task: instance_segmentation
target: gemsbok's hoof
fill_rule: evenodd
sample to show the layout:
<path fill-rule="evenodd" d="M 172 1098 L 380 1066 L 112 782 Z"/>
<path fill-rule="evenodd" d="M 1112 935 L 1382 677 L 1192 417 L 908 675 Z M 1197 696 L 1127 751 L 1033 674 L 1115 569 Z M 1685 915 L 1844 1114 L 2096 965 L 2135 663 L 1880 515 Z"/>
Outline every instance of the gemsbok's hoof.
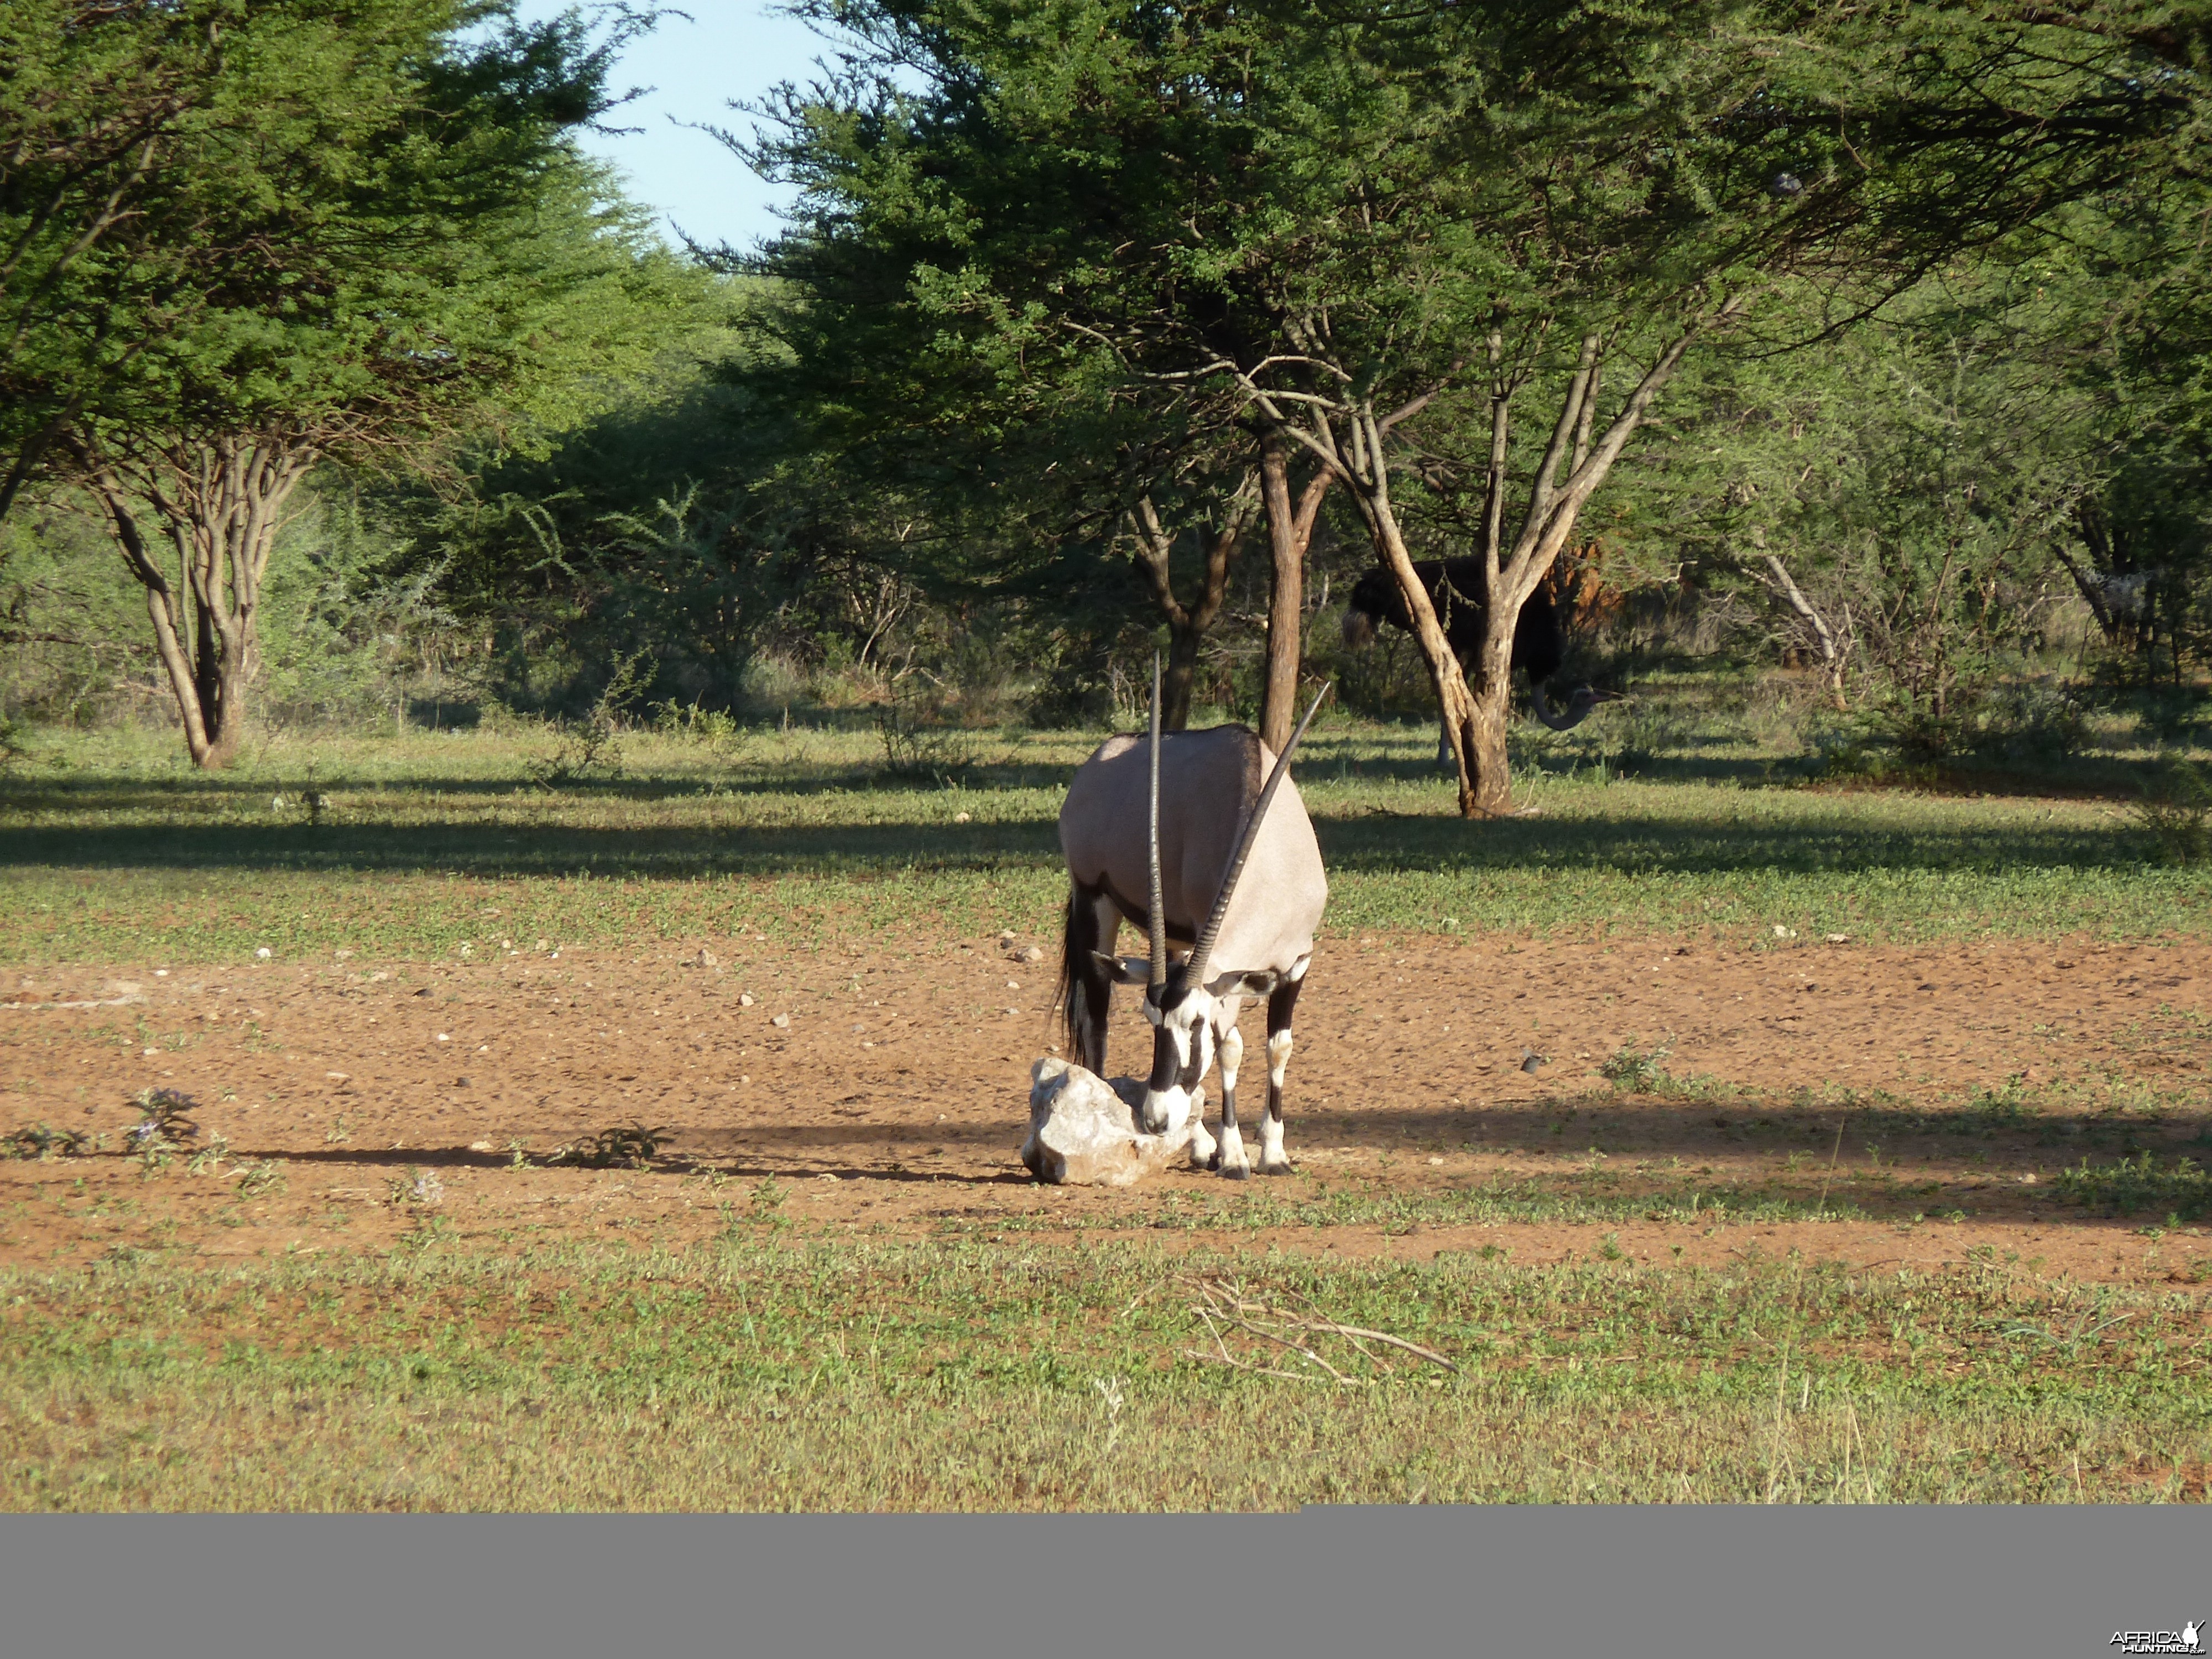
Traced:
<path fill-rule="evenodd" d="M 1262 1176 L 1287 1176 L 1294 1173 L 1293 1165 L 1286 1158 L 1273 1161 L 1262 1160 L 1256 1172 Z"/>
<path fill-rule="evenodd" d="M 1249 1164 L 1241 1162 L 1222 1164 L 1219 1172 L 1223 1178 L 1236 1181 L 1243 1181 L 1249 1178 L 1251 1172 Z"/>

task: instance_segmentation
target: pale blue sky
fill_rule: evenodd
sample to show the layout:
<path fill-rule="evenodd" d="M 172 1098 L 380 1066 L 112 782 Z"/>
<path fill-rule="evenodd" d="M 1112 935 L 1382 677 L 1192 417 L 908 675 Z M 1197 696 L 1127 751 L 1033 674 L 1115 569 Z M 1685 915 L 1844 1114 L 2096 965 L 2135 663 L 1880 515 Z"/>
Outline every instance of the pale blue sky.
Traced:
<path fill-rule="evenodd" d="M 726 241 L 743 249 L 778 228 L 774 210 L 788 200 L 789 191 L 765 184 L 714 137 L 678 123 L 699 123 L 745 133 L 750 122 L 728 106 L 732 100 L 755 100 L 780 81 L 810 79 L 815 59 L 828 54 L 827 43 L 799 22 L 778 14 L 769 0 L 675 0 L 693 19 L 665 18 L 655 31 L 630 46 L 611 77 L 617 91 L 641 85 L 654 88 L 609 119 L 642 131 L 621 136 L 584 135 L 585 148 L 623 169 L 632 198 L 656 210 L 665 234 L 675 244 L 672 224 L 708 246 Z M 539 21 L 569 9 L 568 0 L 520 0 L 516 11 L 527 21 Z"/>

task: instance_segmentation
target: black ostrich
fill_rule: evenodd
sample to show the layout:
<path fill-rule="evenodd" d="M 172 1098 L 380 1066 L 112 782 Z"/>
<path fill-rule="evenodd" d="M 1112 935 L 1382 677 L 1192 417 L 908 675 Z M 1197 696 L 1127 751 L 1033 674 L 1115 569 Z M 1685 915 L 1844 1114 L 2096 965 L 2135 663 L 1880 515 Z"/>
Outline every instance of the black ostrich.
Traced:
<path fill-rule="evenodd" d="M 1528 674 L 1534 718 L 1553 730 L 1564 731 L 1577 726 L 1602 699 L 1587 684 L 1575 690 L 1564 710 L 1553 708 L 1544 687 L 1564 662 L 1565 643 L 1558 611 L 1547 586 L 1540 586 L 1521 609 L 1513 638 L 1510 667 Z M 1487 620 L 1480 562 L 1466 559 L 1417 562 L 1413 568 L 1428 595 L 1464 676 L 1480 649 Z M 1370 643 L 1382 622 L 1411 632 L 1412 620 L 1394 576 L 1379 565 L 1367 572 L 1354 586 L 1343 623 L 1346 645 L 1358 648 Z M 1439 765 L 1451 765 L 1449 742 L 1440 728 Z"/>

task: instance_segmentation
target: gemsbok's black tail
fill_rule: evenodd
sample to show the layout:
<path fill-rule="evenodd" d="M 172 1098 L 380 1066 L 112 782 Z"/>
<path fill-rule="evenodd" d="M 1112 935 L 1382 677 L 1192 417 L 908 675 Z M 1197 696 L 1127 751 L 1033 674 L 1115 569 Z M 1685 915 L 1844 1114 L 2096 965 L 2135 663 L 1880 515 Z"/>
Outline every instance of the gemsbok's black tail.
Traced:
<path fill-rule="evenodd" d="M 1056 1005 L 1060 1013 L 1060 1027 L 1071 1061 L 1081 1063 L 1079 994 L 1085 969 L 1090 966 L 1090 953 L 1096 949 L 1091 907 L 1074 884 L 1071 883 L 1064 916 L 1062 946 L 1056 990 Z"/>
<path fill-rule="evenodd" d="M 1111 1000 L 1113 977 L 1099 957 L 1112 945 L 1120 915 L 1103 890 L 1092 890 L 1072 880 L 1066 914 L 1057 990 L 1069 1060 L 1097 1072 L 1103 1064 L 1105 1027 Z"/>

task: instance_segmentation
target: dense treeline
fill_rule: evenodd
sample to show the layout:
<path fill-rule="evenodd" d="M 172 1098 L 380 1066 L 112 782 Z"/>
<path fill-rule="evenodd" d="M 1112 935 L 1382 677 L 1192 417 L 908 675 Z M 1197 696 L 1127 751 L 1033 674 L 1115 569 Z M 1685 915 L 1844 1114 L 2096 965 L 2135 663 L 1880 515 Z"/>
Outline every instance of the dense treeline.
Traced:
<path fill-rule="evenodd" d="M 0 361 L 0 581 L 9 715 L 93 719 L 130 696 L 171 711 L 196 761 L 222 764 L 254 708 L 361 720 L 422 697 L 569 714 L 605 700 L 750 714 L 811 701 L 891 707 L 897 720 L 1091 720 L 1111 712 L 1155 647 L 1169 655 L 1171 720 L 1224 707 L 1280 736 L 1304 674 L 1334 672 L 1355 708 L 1443 715 L 1468 814 L 1506 811 L 1514 620 L 1540 589 L 1568 617 L 1569 675 L 1620 686 L 1665 649 L 1797 663 L 1866 738 L 1937 755 L 2032 725 L 2059 744 L 2083 685 L 2197 686 L 2212 649 L 2212 342 L 2206 312 L 2212 8 L 1588 4 L 1158 6 L 1124 0 L 813 0 L 800 8 L 843 44 L 819 81 L 769 100 L 743 159 L 801 187 L 786 229 L 759 251 L 666 252 L 574 142 L 614 105 L 607 69 L 638 15 L 528 27 L 469 0 L 0 2 L 0 220 L 8 341 Z M 1346 591 L 1380 563 L 1415 626 L 1353 653 L 1333 627 Z M 1450 556 L 1487 623 L 1462 662 L 1412 566 Z"/>

